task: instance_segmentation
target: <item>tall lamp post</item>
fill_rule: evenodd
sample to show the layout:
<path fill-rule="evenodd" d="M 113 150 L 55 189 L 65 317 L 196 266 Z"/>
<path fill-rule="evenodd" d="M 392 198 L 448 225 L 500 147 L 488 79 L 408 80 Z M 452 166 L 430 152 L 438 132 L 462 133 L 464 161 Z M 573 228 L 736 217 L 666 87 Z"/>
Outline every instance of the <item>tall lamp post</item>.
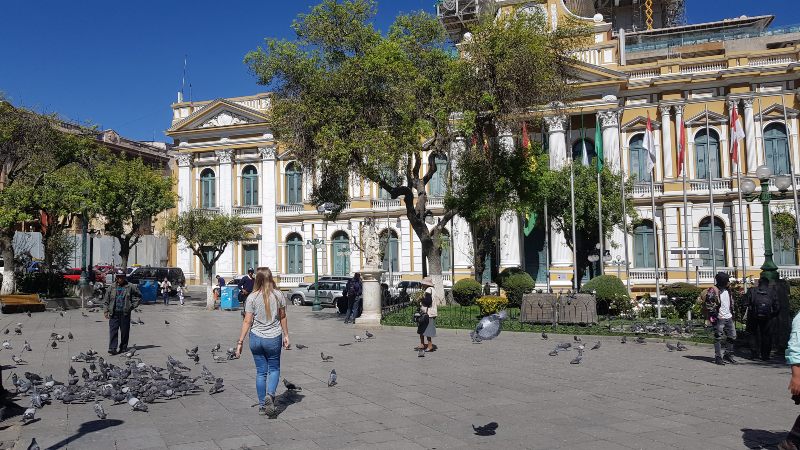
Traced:
<path fill-rule="evenodd" d="M 762 205 L 764 237 L 764 262 L 761 268 L 761 276 L 771 280 L 777 280 L 779 276 L 778 268 L 773 259 L 771 220 L 769 205 L 772 198 L 772 195 L 769 189 L 771 179 L 773 175 L 769 166 L 765 165 L 761 165 L 756 170 L 756 175 L 760 182 L 761 188 L 761 194 L 755 194 L 756 188 L 756 183 L 753 179 L 747 178 L 742 179 L 740 188 L 748 202 L 758 199 Z M 792 181 L 790 176 L 786 175 L 779 175 L 774 177 L 774 181 L 777 188 L 780 192 L 775 198 L 783 198 L 791 185 Z"/>
<path fill-rule="evenodd" d="M 317 254 L 318 248 L 325 245 L 324 239 L 315 238 L 306 241 L 306 249 L 313 249 L 312 261 L 314 273 L 314 281 L 315 291 L 314 300 L 312 308 L 312 311 L 321 311 L 322 309 L 319 297 L 318 270 Z"/>

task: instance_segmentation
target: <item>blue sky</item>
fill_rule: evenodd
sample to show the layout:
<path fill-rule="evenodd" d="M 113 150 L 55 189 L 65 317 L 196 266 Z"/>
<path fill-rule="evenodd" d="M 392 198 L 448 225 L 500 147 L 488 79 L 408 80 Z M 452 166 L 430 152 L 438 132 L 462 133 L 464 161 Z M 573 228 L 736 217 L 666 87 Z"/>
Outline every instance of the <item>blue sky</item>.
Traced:
<path fill-rule="evenodd" d="M 291 38 L 290 22 L 298 13 L 307 11 L 317 0 L 210 1 L 146 0 L 131 1 L 85 0 L 76 1 L 4 0 L 0 37 L 0 89 L 13 103 L 44 112 L 55 112 L 73 120 L 115 129 L 126 137 L 142 140 L 166 140 L 163 131 L 170 126 L 171 112 L 169 106 L 180 88 L 184 54 L 188 55 L 189 78 L 193 86 L 193 99 L 199 100 L 246 95 L 263 91 L 241 61 L 245 53 L 261 44 L 266 36 Z M 788 7 L 796 0 L 687 0 L 688 22 L 695 23 L 742 15 L 776 14 L 775 25 L 800 23 L 800 9 Z M 385 30 L 397 13 L 423 9 L 433 11 L 434 0 L 378 0 L 377 27 Z"/>

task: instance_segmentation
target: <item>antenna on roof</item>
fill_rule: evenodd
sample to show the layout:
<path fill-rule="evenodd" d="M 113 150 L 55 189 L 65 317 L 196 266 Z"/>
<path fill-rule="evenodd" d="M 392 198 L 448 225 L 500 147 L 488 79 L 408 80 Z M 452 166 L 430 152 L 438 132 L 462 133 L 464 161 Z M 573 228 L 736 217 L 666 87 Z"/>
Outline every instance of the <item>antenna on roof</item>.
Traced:
<path fill-rule="evenodd" d="M 181 100 L 182 100 L 185 94 L 185 87 L 186 83 L 187 71 L 188 55 L 184 54 L 184 63 L 182 79 L 181 94 Z"/>

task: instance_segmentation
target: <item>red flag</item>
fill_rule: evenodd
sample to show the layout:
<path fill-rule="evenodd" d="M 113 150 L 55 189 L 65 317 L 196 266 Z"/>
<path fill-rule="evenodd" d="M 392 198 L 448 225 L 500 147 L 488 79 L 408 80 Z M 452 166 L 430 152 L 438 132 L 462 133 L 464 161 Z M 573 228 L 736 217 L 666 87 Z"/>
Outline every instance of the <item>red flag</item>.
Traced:
<path fill-rule="evenodd" d="M 527 151 L 529 150 L 530 144 L 527 127 L 527 122 L 523 121 L 522 126 L 522 145 L 524 154 L 527 156 Z"/>
<path fill-rule="evenodd" d="M 684 168 L 685 157 L 686 147 L 685 124 L 682 120 L 679 125 L 678 142 L 678 174 L 681 174 L 681 172 Z"/>
<path fill-rule="evenodd" d="M 731 145 L 730 149 L 731 155 L 731 160 L 738 165 L 739 162 L 738 157 L 738 144 L 741 139 L 745 137 L 745 135 L 742 129 L 742 125 L 738 115 L 736 107 L 731 109 Z"/>

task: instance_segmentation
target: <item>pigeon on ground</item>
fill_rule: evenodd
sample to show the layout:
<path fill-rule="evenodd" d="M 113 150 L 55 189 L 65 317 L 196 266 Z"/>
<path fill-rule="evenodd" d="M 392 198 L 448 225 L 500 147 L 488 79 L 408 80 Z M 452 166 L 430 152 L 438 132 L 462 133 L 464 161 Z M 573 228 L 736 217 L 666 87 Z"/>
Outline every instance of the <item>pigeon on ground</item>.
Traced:
<path fill-rule="evenodd" d="M 199 355 L 195 353 L 192 358 L 196 365 L 199 364 L 200 358 L 199 360 Z"/>
<path fill-rule="evenodd" d="M 74 339 L 74 335 L 70 332 L 68 332 L 68 336 L 67 334 L 69 340 L 73 340 Z"/>
<path fill-rule="evenodd" d="M 667 350 L 670 352 L 676 351 L 677 349 L 678 348 L 674 345 L 668 342 L 667 341 L 666 346 Z"/>
<path fill-rule="evenodd" d="M 95 400 L 94 407 L 94 411 L 98 418 L 102 419 L 106 419 L 107 415 L 104 410 L 103 406 L 100 404 L 98 400 Z"/>
<path fill-rule="evenodd" d="M 214 353 L 220 350 L 221 348 L 221 344 L 219 343 L 217 343 L 211 350 L 212 353 Z"/>
<path fill-rule="evenodd" d="M 337 375 L 335 369 L 332 369 L 329 375 L 328 383 L 328 387 L 331 387 L 337 384 Z"/>
<path fill-rule="evenodd" d="M 27 340 L 25 340 L 23 348 L 23 351 L 32 351 L 30 345 Z"/>
<path fill-rule="evenodd" d="M 496 431 L 499 425 L 495 422 L 491 422 L 485 425 L 476 427 L 475 425 L 471 425 L 476 435 L 481 436 L 491 436 L 496 434 Z"/>
<path fill-rule="evenodd" d="M 601 341 L 597 341 L 595 345 L 592 348 L 591 346 L 591 350 L 596 350 L 600 349 L 601 345 Z"/>
<path fill-rule="evenodd" d="M 22 358 L 15 355 L 12 355 L 12 361 L 16 364 L 18 365 L 27 364 L 27 361 L 23 360 Z"/>
<path fill-rule="evenodd" d="M 323 351 L 322 353 L 321 351 L 321 358 L 323 362 L 328 362 L 333 360 L 333 356 L 329 355 L 324 355 Z"/>
<path fill-rule="evenodd" d="M 35 438 L 33 438 L 27 449 L 28 450 L 41 450 Z"/>
<path fill-rule="evenodd" d="M 474 331 L 475 335 L 481 339 L 479 340 L 490 340 L 495 338 L 500 334 L 502 321 L 506 320 L 508 316 L 506 311 L 504 310 L 498 313 L 489 315 L 482 318 L 478 323 Z"/>
<path fill-rule="evenodd" d="M 366 338 L 370 339 L 375 337 L 374 336 L 369 330 L 366 330 L 365 333 Z"/>
<path fill-rule="evenodd" d="M 32 315 L 30 311 L 27 311 L 27 315 L 28 317 L 32 317 Z"/>
<path fill-rule="evenodd" d="M 551 356 L 557 356 L 559 352 L 560 348 L 561 347 L 557 347 L 551 351 L 548 355 Z"/>
<path fill-rule="evenodd" d="M 217 378 L 214 385 L 209 389 L 209 394 L 214 394 L 222 391 L 224 387 L 223 382 L 223 378 Z"/>
<path fill-rule="evenodd" d="M 64 317 L 64 313 L 65 312 L 61 311 L 59 313 L 61 317 Z"/>
<path fill-rule="evenodd" d="M 638 338 L 637 336 L 636 343 L 639 344 L 646 344 L 646 339 L 643 337 L 639 336 Z"/>
<path fill-rule="evenodd" d="M 620 343 L 625 344 L 627 341 L 627 336 L 622 336 L 621 341 L 620 339 Z"/>
<path fill-rule="evenodd" d="M 583 352 L 584 348 L 585 350 L 585 346 L 582 342 L 575 347 L 579 352 Z"/>
<path fill-rule="evenodd" d="M 14 331 L 16 335 L 21 335 L 22 333 L 22 329 L 20 327 L 16 327 Z"/>
<path fill-rule="evenodd" d="M 580 364 L 583 357 L 582 353 L 579 353 L 574 359 L 570 361 L 570 364 Z"/>
<path fill-rule="evenodd" d="M 362 342 L 363 338 L 362 337 L 358 335 L 354 335 L 354 340 L 357 342 Z"/>
<path fill-rule="evenodd" d="M 481 339 L 479 335 L 474 331 L 472 331 L 469 333 L 472 343 L 475 344 L 481 344 Z"/>
<path fill-rule="evenodd" d="M 574 341 L 579 343 L 582 342 L 582 339 L 576 335 L 574 335 Z"/>
<path fill-rule="evenodd" d="M 27 423 L 33 420 L 34 420 L 36 412 L 36 408 L 31 407 L 26 409 L 23 415 L 21 420 L 23 423 Z"/>
<path fill-rule="evenodd" d="M 283 378 L 283 383 L 287 390 L 292 391 L 302 391 L 302 388 L 289 381 L 285 378 Z"/>
<path fill-rule="evenodd" d="M 166 326 L 170 325 L 170 322 L 166 320 L 164 321 L 165 325 L 168 325 Z"/>
<path fill-rule="evenodd" d="M 688 349 L 682 342 L 678 341 L 676 345 L 677 350 L 680 351 L 684 351 Z"/>
<path fill-rule="evenodd" d="M 295 347 L 300 350 L 308 348 L 307 347 L 307 346 L 302 344 L 295 344 Z"/>
<path fill-rule="evenodd" d="M 423 348 L 419 348 L 418 351 L 418 357 L 423 357 L 425 356 L 424 352 L 425 353 Z"/>
<path fill-rule="evenodd" d="M 147 405 L 134 396 L 129 392 L 127 396 L 127 402 L 131 407 L 133 411 L 138 411 L 147 412 L 148 410 Z"/>
<path fill-rule="evenodd" d="M 5 339 L 2 345 L 3 349 L 9 350 L 14 348 L 12 346 L 10 342 L 11 341 L 6 340 Z"/>
<path fill-rule="evenodd" d="M 572 346 L 572 344 L 568 342 L 564 342 L 566 343 L 562 343 L 558 344 L 557 348 L 564 349 L 562 350 L 567 350 L 571 348 Z"/>
<path fill-rule="evenodd" d="M 138 317 L 138 324 L 142 325 L 146 323 L 140 318 L 142 317 Z"/>
<path fill-rule="evenodd" d="M 89 317 L 88 316 L 84 311 L 81 311 L 81 316 L 85 318 Z"/>
<path fill-rule="evenodd" d="M 548 334 L 544 332 L 541 333 L 541 338 L 544 340 L 548 340 L 549 338 Z"/>
<path fill-rule="evenodd" d="M 10 331 L 8 328 L 6 328 L 3 334 L 8 335 Z"/>

